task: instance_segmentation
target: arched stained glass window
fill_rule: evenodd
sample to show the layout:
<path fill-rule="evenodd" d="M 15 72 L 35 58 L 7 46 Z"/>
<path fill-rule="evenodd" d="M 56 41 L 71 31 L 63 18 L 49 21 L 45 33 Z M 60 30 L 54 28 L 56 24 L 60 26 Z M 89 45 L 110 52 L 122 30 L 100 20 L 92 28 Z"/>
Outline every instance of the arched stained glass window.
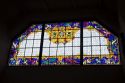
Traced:
<path fill-rule="evenodd" d="M 85 21 L 83 22 L 70 22 L 58 23 L 38 24 L 30 26 L 26 31 L 13 41 L 12 47 L 10 51 L 9 61 L 9 65 L 11 66 L 16 65 L 62 65 L 82 65 L 79 63 L 82 63 L 84 65 L 105 65 L 103 64 L 113 65 L 120 64 L 120 56 L 119 51 L 118 38 L 101 25 L 95 21 Z"/>

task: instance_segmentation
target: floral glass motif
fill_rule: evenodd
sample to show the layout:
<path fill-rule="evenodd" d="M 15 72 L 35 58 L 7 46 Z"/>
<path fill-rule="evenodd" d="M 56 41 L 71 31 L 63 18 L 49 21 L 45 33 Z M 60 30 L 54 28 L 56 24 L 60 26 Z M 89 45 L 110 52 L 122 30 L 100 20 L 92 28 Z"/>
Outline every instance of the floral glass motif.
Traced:
<path fill-rule="evenodd" d="M 37 25 L 33 25 L 27 29 L 24 33 L 20 34 L 22 35 L 20 36 L 14 40 L 10 51 L 9 65 L 13 66 L 16 65 L 38 65 L 39 59 L 40 41 L 41 42 L 42 26 L 41 24 Z"/>
<path fill-rule="evenodd" d="M 98 23 L 95 21 L 85 21 L 87 22 L 83 22 L 83 64 L 91 64 L 89 65 L 98 64 L 102 64 L 100 65 L 107 64 L 120 64 L 119 50 L 118 45 L 119 47 L 118 42 L 118 38 L 102 26 Z"/>
<path fill-rule="evenodd" d="M 80 62 L 80 23 L 76 22 L 73 22 L 69 23 L 61 23 L 45 24 L 44 38 L 43 45 L 42 57 L 41 64 L 43 65 L 50 64 L 48 65 L 53 65 L 57 64 L 55 65 L 61 64 L 59 65 L 66 64 L 64 65 L 75 64 L 79 64 Z"/>

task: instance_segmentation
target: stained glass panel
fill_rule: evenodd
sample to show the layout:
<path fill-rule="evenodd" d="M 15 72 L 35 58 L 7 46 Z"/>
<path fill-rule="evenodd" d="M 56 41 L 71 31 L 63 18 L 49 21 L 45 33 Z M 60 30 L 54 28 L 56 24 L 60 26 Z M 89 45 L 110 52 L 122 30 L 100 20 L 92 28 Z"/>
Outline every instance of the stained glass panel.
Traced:
<path fill-rule="evenodd" d="M 11 50 L 9 62 L 9 65 L 13 66 L 16 65 L 38 65 L 39 57 L 40 44 L 41 40 L 42 29 L 42 25 L 38 24 L 40 25 L 33 25 L 27 29 L 24 33 L 22 33 L 20 37 L 16 38 L 13 43 Z"/>
<path fill-rule="evenodd" d="M 45 28 L 44 35 L 43 46 L 42 59 L 41 63 L 42 65 L 46 65 L 47 64 L 52 65 L 56 64 L 56 65 L 60 64 L 61 65 L 65 64 L 69 65 L 74 64 L 79 64 L 80 62 L 80 23 L 76 22 L 73 22 L 69 23 L 57 23 L 49 24 L 45 24 Z"/>
<path fill-rule="evenodd" d="M 98 64 L 102 64 L 100 65 L 107 64 L 120 64 L 119 52 L 118 49 L 119 51 L 118 46 L 118 38 L 115 36 L 110 32 L 98 23 L 94 21 L 85 21 L 87 22 L 83 22 L 83 64 L 91 64 L 89 65 Z M 89 47 L 86 47 L 87 46 Z"/>

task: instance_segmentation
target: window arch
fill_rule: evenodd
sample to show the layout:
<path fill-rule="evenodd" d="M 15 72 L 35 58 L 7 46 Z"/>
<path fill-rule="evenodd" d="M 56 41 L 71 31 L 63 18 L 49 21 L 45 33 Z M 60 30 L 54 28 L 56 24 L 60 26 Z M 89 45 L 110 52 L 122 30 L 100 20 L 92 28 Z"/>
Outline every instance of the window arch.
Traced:
<path fill-rule="evenodd" d="M 65 65 L 81 65 L 81 63 L 84 65 L 98 65 L 110 64 L 108 65 L 116 64 L 120 64 L 120 58 L 118 42 L 118 38 L 113 34 L 106 29 L 101 25 L 95 21 L 86 21 L 82 22 L 71 22 L 57 23 L 39 24 L 35 24 L 28 28 L 26 31 L 13 41 L 12 47 L 10 52 L 9 61 L 9 66 L 18 65 Z"/>

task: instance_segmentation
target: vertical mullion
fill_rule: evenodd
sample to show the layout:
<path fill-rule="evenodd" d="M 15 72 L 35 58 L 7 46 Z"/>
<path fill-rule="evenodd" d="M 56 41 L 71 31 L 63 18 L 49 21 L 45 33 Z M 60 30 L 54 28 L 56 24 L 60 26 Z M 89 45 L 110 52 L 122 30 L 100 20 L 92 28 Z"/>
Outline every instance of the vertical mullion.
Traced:
<path fill-rule="evenodd" d="M 32 62 L 32 58 L 34 45 L 35 35 L 35 30 L 33 33 L 34 35 L 33 40 L 33 44 L 31 48 L 32 48 L 31 58 L 31 62 Z M 31 65 L 32 65 L 32 64 L 31 63 Z"/>
<path fill-rule="evenodd" d="M 73 55 L 74 57 L 73 52 L 73 37 L 72 39 L 72 65 L 75 65 L 75 63 L 73 63 L 73 58 L 74 60 Z M 71 29 L 72 34 L 71 35 L 73 36 L 73 30 L 75 29 Z"/>
<path fill-rule="evenodd" d="M 58 53 L 58 43 L 57 43 L 57 48 L 56 48 L 56 58 L 57 58 L 57 53 Z M 57 65 L 57 61 L 56 61 L 56 65 Z M 58 39 L 57 39 L 58 40 Z M 58 41 L 57 42 L 58 42 Z"/>
<path fill-rule="evenodd" d="M 80 65 L 83 65 L 83 22 L 81 20 L 80 25 Z"/>
<path fill-rule="evenodd" d="M 18 49 L 16 56 L 16 63 L 17 61 L 17 56 L 19 52 L 20 48 L 18 47 L 19 48 L 15 47 Z M 20 43 L 20 42 L 19 41 L 19 43 Z M 25 42 L 25 44 L 26 44 L 26 43 Z M 16 65 L 16 64 L 15 63 L 15 65 Z M 19 64 L 18 63 L 18 65 L 19 65 Z"/>
<path fill-rule="evenodd" d="M 92 32 L 92 28 L 90 28 L 90 32 L 91 36 L 90 35 L 91 43 L 91 58 L 90 59 L 92 63 L 92 46 L 93 48 L 92 41 L 92 37 L 93 39 Z M 92 64 L 91 63 L 91 65 L 92 65 Z"/>
<path fill-rule="evenodd" d="M 111 47 L 112 49 L 112 44 L 113 40 L 111 40 Z M 111 64 L 111 59 L 110 61 L 110 66 Z M 109 55 L 110 57 L 110 53 L 109 51 Z M 111 53 L 111 55 L 112 55 L 112 54 Z M 109 60 L 109 57 L 108 58 Z"/>
<path fill-rule="evenodd" d="M 99 60 L 101 61 L 101 56 L 102 58 L 101 53 L 101 43 L 100 32 L 99 33 L 99 40 L 100 52 L 100 56 Z M 101 63 L 100 62 L 100 64 L 101 64 Z"/>
<path fill-rule="evenodd" d="M 65 63 L 65 46 L 66 48 L 65 44 L 67 43 L 64 43 L 64 65 Z M 66 40 L 66 27 L 64 28 L 65 32 L 64 35 L 65 33 L 64 40 L 65 42 Z"/>
<path fill-rule="evenodd" d="M 24 50 L 25 48 L 24 53 L 24 59 L 25 57 L 26 51 L 27 39 L 28 36 L 31 32 L 28 34 L 27 34 L 25 46 Z M 25 40 L 25 39 L 24 38 L 24 40 Z M 24 66 L 24 63 L 23 64 Z"/>
<path fill-rule="evenodd" d="M 41 66 L 41 62 L 42 58 L 41 60 L 42 56 L 43 46 L 43 41 L 44 37 L 43 39 L 44 36 L 45 24 L 42 24 L 42 28 L 41 39 L 40 45 L 40 49 L 39 53 L 40 51 L 39 56 L 39 66 Z"/>
<path fill-rule="evenodd" d="M 52 36 L 51 38 L 52 32 L 52 27 L 50 31 L 51 32 L 50 35 L 50 39 L 49 50 L 49 58 L 50 56 L 50 48 L 52 48 L 51 45 L 51 40 Z M 50 63 L 49 62 L 51 61 L 48 60 L 48 66 Z"/>
<path fill-rule="evenodd" d="M 58 32 L 57 37 L 57 42 L 56 53 L 56 57 L 57 59 L 58 48 L 59 40 L 58 35 L 59 37 L 59 28 L 58 26 L 58 30 L 57 34 Z M 58 58 L 56 61 L 56 66 L 57 64 L 57 62 Z"/>

